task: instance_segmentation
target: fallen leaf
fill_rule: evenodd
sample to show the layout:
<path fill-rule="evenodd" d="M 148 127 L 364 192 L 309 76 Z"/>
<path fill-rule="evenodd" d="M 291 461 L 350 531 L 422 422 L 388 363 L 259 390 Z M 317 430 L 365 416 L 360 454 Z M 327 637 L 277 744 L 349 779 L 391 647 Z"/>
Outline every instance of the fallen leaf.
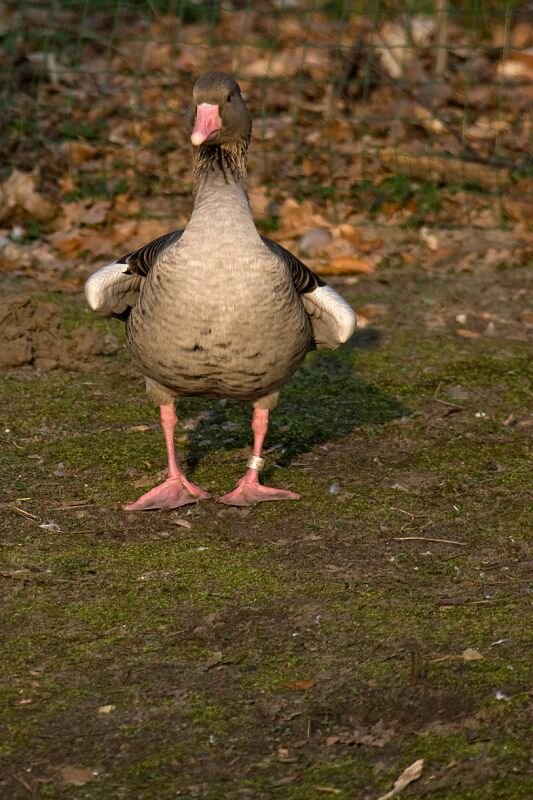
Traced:
<path fill-rule="evenodd" d="M 172 520 L 172 524 L 183 527 L 189 529 L 193 527 L 191 522 L 182 518 L 179 518 Z"/>
<path fill-rule="evenodd" d="M 66 229 L 80 225 L 94 225 L 101 224 L 105 220 L 111 204 L 107 201 L 101 201 L 95 202 L 88 200 L 68 203 L 62 206 L 63 214 L 63 218 L 61 222 L 62 227 Z"/>
<path fill-rule="evenodd" d="M 384 316 L 388 312 L 389 308 L 388 304 L 380 303 L 369 303 L 362 306 L 359 306 L 356 308 L 357 316 L 362 315 L 368 320 L 372 320 Z"/>
<path fill-rule="evenodd" d="M 71 785 L 82 786 L 94 777 L 94 771 L 89 768 L 84 768 L 72 766 L 66 766 L 61 769 L 60 772 L 63 782 Z"/>
<path fill-rule="evenodd" d="M 424 761 L 423 759 L 419 759 L 404 770 L 395 782 L 392 789 L 384 795 L 380 796 L 377 800 L 388 800 L 398 794 L 407 786 L 421 777 Z"/>
<path fill-rule="evenodd" d="M 332 275 L 349 274 L 356 273 L 371 274 L 374 270 L 374 266 L 367 260 L 354 256 L 344 255 L 340 255 L 331 259 L 327 265 L 317 267 L 317 271 L 321 274 Z"/>
<path fill-rule="evenodd" d="M 219 665 L 223 662 L 223 655 L 221 651 L 215 651 L 209 659 L 201 666 L 200 670 L 205 672 Z"/>
<path fill-rule="evenodd" d="M 456 334 L 464 338 L 476 339 L 481 338 L 481 334 L 476 331 L 461 328 L 456 330 Z"/>
<path fill-rule="evenodd" d="M 47 237 L 49 241 L 63 257 L 68 258 L 76 256 L 81 250 L 84 245 L 84 238 L 81 232 L 77 228 L 70 231 L 58 231 Z"/>
<path fill-rule="evenodd" d="M 533 48 L 519 52 L 515 52 L 507 53 L 498 65 L 497 70 L 499 75 L 512 80 L 514 79 L 533 80 Z"/>
<path fill-rule="evenodd" d="M 75 165 L 79 165 L 96 157 L 98 153 L 98 149 L 94 146 L 82 141 L 69 141 L 63 143 L 60 148 L 69 163 Z"/>
<path fill-rule="evenodd" d="M 25 173 L 14 168 L 11 175 L 0 187 L 0 220 L 8 219 L 19 209 L 24 210 L 29 215 L 42 222 L 49 222 L 55 215 L 57 210 L 55 204 L 47 200 L 38 193 L 36 186 L 36 176 L 32 173 Z"/>
<path fill-rule="evenodd" d="M 99 707 L 98 709 L 98 713 L 103 714 L 108 714 L 115 710 L 116 706 L 112 704 L 108 704 L 110 705 L 104 705 Z"/>
<path fill-rule="evenodd" d="M 299 235 L 311 227 L 323 227 L 328 228 L 328 222 L 324 217 L 316 212 L 312 203 L 308 199 L 300 203 L 291 198 L 287 198 L 282 205 L 279 212 L 279 216 L 282 226 L 279 237 Z"/>
<path fill-rule="evenodd" d="M 471 648 L 466 648 L 462 653 L 462 658 L 466 661 L 474 661 L 483 660 L 484 656 L 480 652 L 476 650 Z"/>
<path fill-rule="evenodd" d="M 427 227 L 422 227 L 419 232 L 419 236 L 421 241 L 433 252 L 437 251 L 439 247 L 439 241 L 436 235 L 430 231 Z"/>
<path fill-rule="evenodd" d="M 277 752 L 278 760 L 284 763 L 293 763 L 297 761 L 296 757 L 290 755 L 290 751 L 287 748 L 279 746 Z"/>
<path fill-rule="evenodd" d="M 367 253 L 374 251 L 383 245 L 383 239 L 376 236 L 370 235 L 370 238 L 365 237 L 364 233 L 352 225 L 346 224 L 345 223 L 339 225 L 334 231 L 346 239 L 360 251 Z"/>
<path fill-rule="evenodd" d="M 313 687 L 316 683 L 316 679 L 301 679 L 299 680 L 289 681 L 284 684 L 285 688 L 297 690 L 305 691 Z"/>

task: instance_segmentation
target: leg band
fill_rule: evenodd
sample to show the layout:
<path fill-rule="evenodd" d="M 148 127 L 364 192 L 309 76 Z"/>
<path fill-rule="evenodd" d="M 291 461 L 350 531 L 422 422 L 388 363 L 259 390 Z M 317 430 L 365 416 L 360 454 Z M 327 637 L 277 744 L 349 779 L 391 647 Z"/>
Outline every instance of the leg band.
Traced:
<path fill-rule="evenodd" d="M 265 462 L 263 458 L 253 455 L 248 459 L 247 466 L 249 468 L 255 470 L 259 472 L 263 469 Z"/>

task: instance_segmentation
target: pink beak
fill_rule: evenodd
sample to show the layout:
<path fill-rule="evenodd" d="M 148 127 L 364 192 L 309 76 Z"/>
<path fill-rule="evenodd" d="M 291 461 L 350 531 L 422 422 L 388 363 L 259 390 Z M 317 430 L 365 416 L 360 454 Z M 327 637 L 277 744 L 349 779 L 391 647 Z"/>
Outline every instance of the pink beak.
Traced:
<path fill-rule="evenodd" d="M 193 145 L 198 146 L 207 141 L 220 131 L 222 124 L 219 114 L 218 104 L 201 103 L 196 109 L 196 117 L 193 131 L 191 135 L 191 141 Z"/>

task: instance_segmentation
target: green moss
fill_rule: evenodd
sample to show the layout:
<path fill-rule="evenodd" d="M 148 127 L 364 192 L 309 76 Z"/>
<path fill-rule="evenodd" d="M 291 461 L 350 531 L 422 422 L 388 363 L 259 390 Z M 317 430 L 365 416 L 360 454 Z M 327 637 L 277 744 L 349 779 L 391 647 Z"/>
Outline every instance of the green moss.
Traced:
<path fill-rule="evenodd" d="M 205 783 L 205 797 L 217 800 L 248 790 L 253 797 L 313 798 L 323 796 L 316 786 L 339 788 L 346 795 L 386 792 L 403 769 L 418 757 L 426 758 L 425 774 L 442 783 L 417 784 L 437 799 L 492 800 L 504 784 L 489 771 L 475 785 L 468 782 L 471 764 L 496 765 L 513 800 L 528 798 L 522 777 L 524 732 L 529 664 L 522 629 L 524 595 L 522 566 L 529 526 L 525 495 L 530 457 L 521 428 L 501 425 L 512 409 L 518 418 L 528 410 L 527 363 L 521 343 L 486 339 L 466 343 L 448 332 L 429 336 L 407 322 L 381 343 L 368 331 L 343 353 L 314 353 L 284 392 L 272 419 L 266 480 L 303 493 L 300 504 L 266 504 L 248 513 L 208 504 L 171 514 L 124 515 L 118 504 L 139 492 L 164 466 L 164 447 L 156 415 L 123 355 L 103 360 L 101 371 L 80 374 L 11 372 L 0 386 L 3 439 L 0 472 L 13 504 L 1 524 L 0 573 L 6 641 L 1 702 L 6 735 L 0 756 L 21 771 L 31 758 L 50 765 L 51 776 L 59 763 L 100 766 L 102 774 L 75 790 L 80 800 L 118 800 L 126 791 L 136 798 L 165 800 Z M 215 494 L 228 489 L 241 474 L 251 437 L 249 407 L 190 399 L 178 404 L 182 420 L 209 412 L 177 446 L 190 474 Z M 325 746 L 326 739 L 357 727 L 365 731 L 381 719 L 395 729 L 394 739 L 384 749 L 345 745 Z M 448 390 L 458 386 L 470 393 L 459 412 L 447 415 Z M 70 797 L 72 789 L 53 778 L 36 796 Z M 74 305 L 65 304 L 62 313 L 70 330 L 89 319 Z M 467 647 L 478 649 L 484 659 L 467 663 L 460 656 Z M 291 681 L 314 680 L 306 692 L 291 687 Z M 451 761 L 457 762 L 457 776 L 445 783 Z M 98 714 L 99 706 L 116 705 L 111 715 Z M 290 751 L 288 763 L 278 757 L 278 747 Z M 370 302 L 383 300 L 375 286 Z M 192 528 L 173 524 L 182 516 Z M 52 520 L 60 530 L 40 528 Z M 496 700 L 497 689 L 510 700 Z"/>

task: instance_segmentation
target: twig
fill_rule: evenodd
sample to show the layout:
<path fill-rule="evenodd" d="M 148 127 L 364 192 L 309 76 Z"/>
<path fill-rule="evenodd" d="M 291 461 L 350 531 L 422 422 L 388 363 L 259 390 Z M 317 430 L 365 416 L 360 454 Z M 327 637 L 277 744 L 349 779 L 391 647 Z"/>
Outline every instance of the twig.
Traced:
<path fill-rule="evenodd" d="M 69 505 L 57 506 L 50 510 L 58 511 L 63 510 L 73 510 L 85 507 L 92 504 L 92 500 L 82 500 L 78 501 L 72 501 Z"/>
<path fill-rule="evenodd" d="M 459 405 L 456 403 L 451 403 L 447 401 L 441 400 L 438 396 L 442 385 L 442 381 L 439 382 L 433 396 L 433 400 L 440 403 L 460 410 L 464 410 L 464 406 Z"/>
<path fill-rule="evenodd" d="M 38 522 L 39 518 L 32 514 L 26 511 L 25 510 L 15 506 L 8 506 L 11 510 L 30 520 Z"/>
<path fill-rule="evenodd" d="M 413 519 L 415 518 L 415 515 L 410 512 L 404 510 L 400 508 L 391 506 L 390 509 L 393 510 L 397 511 Z"/>
<path fill-rule="evenodd" d="M 435 67 L 435 76 L 442 79 L 447 67 L 447 58 L 448 54 L 447 49 L 448 13 L 447 4 L 447 0 L 436 0 L 437 29 Z"/>
<path fill-rule="evenodd" d="M 447 598 L 437 601 L 438 606 L 442 608 L 452 608 L 456 606 L 463 605 L 487 605 L 496 603 L 501 601 L 497 599 L 469 600 L 468 599 L 462 600 L 445 599 Z"/>
<path fill-rule="evenodd" d="M 457 410 L 457 411 L 464 410 L 464 406 L 457 405 L 456 403 L 451 403 L 447 401 L 444 401 L 439 398 L 433 397 L 434 401 L 445 405 Z"/>
<path fill-rule="evenodd" d="M 460 546 L 467 546 L 467 543 L 462 542 L 454 540 L 450 540 L 446 539 L 429 537 L 413 536 L 407 536 L 405 537 L 392 537 L 392 541 L 420 541 L 440 543 L 450 544 Z"/>

